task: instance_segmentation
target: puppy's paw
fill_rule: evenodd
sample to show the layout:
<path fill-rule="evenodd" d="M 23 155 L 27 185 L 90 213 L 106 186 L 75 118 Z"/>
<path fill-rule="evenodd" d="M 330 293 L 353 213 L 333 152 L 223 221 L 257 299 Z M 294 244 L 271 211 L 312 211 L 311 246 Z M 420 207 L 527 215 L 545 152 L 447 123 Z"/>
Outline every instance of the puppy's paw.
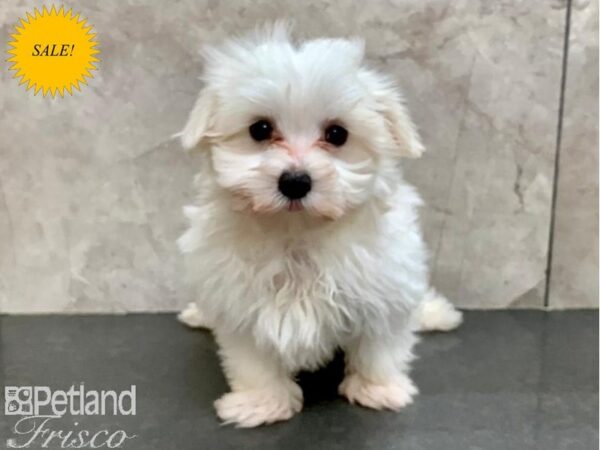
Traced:
<path fill-rule="evenodd" d="M 201 328 L 212 329 L 211 325 L 205 316 L 197 307 L 196 303 L 189 303 L 184 310 L 183 310 L 178 314 L 177 319 L 182 323 L 186 325 L 191 328 Z"/>
<path fill-rule="evenodd" d="M 339 387 L 339 393 L 347 398 L 351 404 L 357 403 L 363 406 L 379 410 L 386 409 L 397 411 L 413 402 L 413 398 L 418 392 L 417 388 L 407 376 L 402 376 L 392 382 L 379 384 L 370 381 L 358 374 L 348 374 Z"/>
<path fill-rule="evenodd" d="M 234 424 L 238 427 L 248 428 L 290 419 L 295 414 L 302 409 L 302 392 L 299 386 L 291 382 L 289 388 L 277 388 L 239 391 L 226 394 L 214 403 L 217 414 L 224 424 Z"/>
<path fill-rule="evenodd" d="M 433 288 L 430 288 L 415 313 L 415 327 L 417 331 L 450 331 L 458 327 L 463 322 L 463 314 L 447 299 Z"/>

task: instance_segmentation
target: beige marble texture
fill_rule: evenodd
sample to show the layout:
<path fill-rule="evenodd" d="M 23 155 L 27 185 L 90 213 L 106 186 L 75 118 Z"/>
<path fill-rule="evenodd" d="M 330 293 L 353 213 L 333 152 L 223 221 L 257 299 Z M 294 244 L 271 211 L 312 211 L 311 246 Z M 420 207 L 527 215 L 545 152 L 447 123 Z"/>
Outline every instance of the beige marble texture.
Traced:
<path fill-rule="evenodd" d="M 11 79 L 5 63 L 0 78 L 0 312 L 110 312 L 174 310 L 190 300 L 180 272 L 181 260 L 173 243 L 186 224 L 179 210 L 192 196 L 191 183 L 196 161 L 181 151 L 169 137 L 181 127 L 199 89 L 200 60 L 197 51 L 201 43 L 217 41 L 230 34 L 279 17 L 294 18 L 299 36 L 364 35 L 372 64 L 394 74 L 404 87 L 410 107 L 429 150 L 424 158 L 406 163 L 405 175 L 420 188 L 428 204 L 423 213 L 435 284 L 461 306 L 478 308 L 543 307 L 560 84 L 565 3 L 470 0 L 303 1 L 239 0 L 229 2 L 185 0 L 177 2 L 87 0 L 71 4 L 94 24 L 100 44 L 100 71 L 83 92 L 64 99 L 34 97 Z M 0 3 L 0 48 L 5 48 L 13 23 L 37 2 L 10 0 Z"/>
<path fill-rule="evenodd" d="M 541 307 L 543 303 L 561 67 L 563 33 L 565 9 L 526 2 L 429 2 L 422 12 L 423 18 L 409 22 L 402 30 L 402 35 L 408 35 L 407 51 L 391 64 L 407 86 L 410 103 L 422 130 L 429 152 L 424 158 L 409 165 L 407 175 L 423 192 L 428 206 L 423 213 L 430 248 L 434 284 L 460 306 L 493 308 L 516 307 Z"/>
<path fill-rule="evenodd" d="M 598 114 L 598 51 L 598 2 L 578 1 L 573 4 L 568 58 L 558 182 L 549 303 L 550 308 L 598 307 Z"/>

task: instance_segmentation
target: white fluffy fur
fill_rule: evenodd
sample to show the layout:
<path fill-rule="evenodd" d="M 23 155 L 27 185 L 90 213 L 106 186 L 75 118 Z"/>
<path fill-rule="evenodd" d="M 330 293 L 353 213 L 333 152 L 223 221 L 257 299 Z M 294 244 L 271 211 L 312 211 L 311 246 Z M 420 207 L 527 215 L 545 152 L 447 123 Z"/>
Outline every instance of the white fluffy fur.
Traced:
<path fill-rule="evenodd" d="M 368 407 L 398 409 L 410 403 L 417 390 L 407 375 L 415 338 L 412 331 L 415 314 L 423 328 L 449 329 L 459 324 L 461 315 L 448 303 L 420 308 L 428 290 L 426 251 L 419 228 L 417 211 L 421 201 L 415 190 L 403 180 L 397 161 L 404 156 L 418 157 L 424 150 L 395 85 L 387 78 L 364 66 L 362 41 L 326 38 L 294 44 L 284 26 L 278 25 L 253 37 L 228 41 L 222 47 L 206 49 L 205 86 L 180 137 L 185 148 L 201 148 L 204 160 L 196 181 L 200 193 L 196 205 L 183 209 L 191 225 L 178 242 L 181 251 L 189 255 L 192 276 L 198 286 L 197 301 L 180 315 L 180 320 L 193 326 L 211 326 L 219 345 L 223 367 L 232 391 L 214 403 L 221 420 L 247 427 L 288 419 L 302 408 L 302 392 L 292 378 L 300 369 L 314 369 L 327 362 L 339 346 L 346 352 L 347 374 L 339 392 L 351 401 Z M 278 191 L 277 181 L 283 170 L 304 169 L 313 177 L 312 191 L 294 208 Z M 248 126 L 261 117 L 273 122 L 278 137 L 266 142 L 254 142 L 248 134 Z M 333 122 L 349 130 L 349 140 L 337 149 L 323 141 L 323 129 Z"/>
<path fill-rule="evenodd" d="M 449 331 L 458 327 L 462 322 L 462 313 L 454 308 L 454 306 L 441 294 L 431 287 L 426 294 L 415 313 L 416 329 L 419 331 Z"/>

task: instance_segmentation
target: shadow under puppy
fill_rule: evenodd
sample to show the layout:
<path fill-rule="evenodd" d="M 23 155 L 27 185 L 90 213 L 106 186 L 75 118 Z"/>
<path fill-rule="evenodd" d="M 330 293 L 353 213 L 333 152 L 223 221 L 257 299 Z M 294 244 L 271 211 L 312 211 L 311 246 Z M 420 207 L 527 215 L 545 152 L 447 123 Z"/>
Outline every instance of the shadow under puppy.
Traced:
<path fill-rule="evenodd" d="M 419 225 L 417 209 L 422 203 L 415 189 L 404 181 L 398 163 L 402 157 L 418 157 L 425 150 L 392 80 L 364 65 L 364 43 L 357 39 L 319 39 L 294 43 L 286 27 L 278 24 L 252 36 L 228 41 L 221 46 L 205 48 L 204 87 L 180 136 L 184 148 L 201 150 L 203 162 L 196 180 L 199 193 L 196 205 L 183 208 L 191 226 L 178 241 L 182 253 L 189 254 L 190 271 L 198 287 L 196 300 L 179 317 L 189 325 L 211 327 L 219 346 L 222 365 L 232 391 L 214 402 L 220 419 L 246 428 L 288 419 L 302 409 L 303 395 L 293 376 L 300 370 L 317 368 L 330 360 L 339 346 L 346 354 L 346 375 L 338 391 L 351 402 L 377 409 L 398 410 L 411 402 L 417 390 L 408 375 L 416 329 L 452 329 L 461 322 L 461 314 L 444 298 L 429 288 L 426 252 Z"/>

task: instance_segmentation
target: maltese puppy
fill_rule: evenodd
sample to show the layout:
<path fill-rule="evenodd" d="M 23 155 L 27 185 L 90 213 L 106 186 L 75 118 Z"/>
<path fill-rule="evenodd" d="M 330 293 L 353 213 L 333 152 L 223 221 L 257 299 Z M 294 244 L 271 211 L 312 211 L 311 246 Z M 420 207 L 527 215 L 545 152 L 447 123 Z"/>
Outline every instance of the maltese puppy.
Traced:
<path fill-rule="evenodd" d="M 189 254 L 191 271 L 198 286 L 197 301 L 179 316 L 191 326 L 209 326 L 215 334 L 223 368 L 231 390 L 215 402 L 216 413 L 224 422 L 247 428 L 288 419 L 302 409 L 303 393 L 293 377 L 299 370 L 314 370 L 329 361 L 338 347 L 345 351 L 346 371 L 338 392 L 350 401 L 370 408 L 398 410 L 410 403 L 418 390 L 408 376 L 416 329 L 452 329 L 461 322 L 461 315 L 446 299 L 429 288 L 426 252 L 419 225 L 417 208 L 423 203 L 414 188 L 403 180 L 398 164 L 402 157 L 418 157 L 425 151 L 396 86 L 389 78 L 364 65 L 364 43 L 357 39 L 318 39 L 295 43 L 284 25 L 276 25 L 267 30 L 205 50 L 204 87 L 179 138 L 186 149 L 198 149 L 204 159 L 196 181 L 199 193 L 196 205 L 183 208 L 191 226 L 177 242 L 182 252 Z"/>

